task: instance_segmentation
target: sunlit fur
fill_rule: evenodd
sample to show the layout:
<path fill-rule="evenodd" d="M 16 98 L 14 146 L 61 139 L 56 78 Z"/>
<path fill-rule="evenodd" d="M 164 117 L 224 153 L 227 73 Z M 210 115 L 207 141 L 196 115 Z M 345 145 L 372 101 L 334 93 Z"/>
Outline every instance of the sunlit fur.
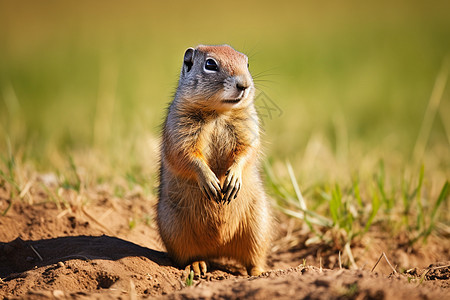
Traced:
<path fill-rule="evenodd" d="M 271 217 L 258 167 L 260 150 L 259 123 L 256 111 L 253 104 L 254 88 L 251 76 L 247 68 L 248 58 L 228 46 L 201 46 L 195 48 L 192 68 L 187 72 L 187 66 L 183 66 L 175 98 L 169 108 L 163 131 L 161 154 L 159 199 L 157 207 L 157 220 L 161 237 L 169 254 L 178 265 L 185 266 L 195 261 L 200 261 L 218 257 L 234 258 L 245 266 L 250 275 L 258 275 L 263 271 L 268 247 L 270 242 Z M 236 198 L 231 200 L 229 204 L 217 202 L 205 196 L 199 188 L 200 172 L 205 166 L 214 172 L 223 188 L 227 170 L 241 175 L 242 186 Z M 209 57 L 213 57 L 219 64 L 219 72 L 212 74 L 203 70 L 204 62 Z M 239 103 L 228 103 L 223 100 L 236 98 L 239 93 L 235 88 L 236 80 L 248 86 Z"/>

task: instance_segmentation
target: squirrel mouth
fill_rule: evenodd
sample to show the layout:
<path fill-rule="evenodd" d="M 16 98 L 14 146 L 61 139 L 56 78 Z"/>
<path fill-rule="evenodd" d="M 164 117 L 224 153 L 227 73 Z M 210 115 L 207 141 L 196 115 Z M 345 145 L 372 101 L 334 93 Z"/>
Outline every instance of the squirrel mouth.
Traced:
<path fill-rule="evenodd" d="M 235 99 L 229 99 L 221 100 L 223 101 L 221 102 L 234 104 L 240 102 L 242 98 L 237 98 Z"/>

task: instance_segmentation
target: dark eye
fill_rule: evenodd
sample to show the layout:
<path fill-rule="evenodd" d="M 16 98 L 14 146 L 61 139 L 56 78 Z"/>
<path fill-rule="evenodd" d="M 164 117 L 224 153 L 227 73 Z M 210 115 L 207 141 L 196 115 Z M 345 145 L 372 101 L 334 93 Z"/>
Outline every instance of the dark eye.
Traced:
<path fill-rule="evenodd" d="M 205 63 L 205 69 L 211 71 L 218 71 L 218 66 L 215 60 L 213 59 L 207 59 Z"/>
<path fill-rule="evenodd" d="M 249 68 L 249 63 L 247 63 L 247 68 Z"/>

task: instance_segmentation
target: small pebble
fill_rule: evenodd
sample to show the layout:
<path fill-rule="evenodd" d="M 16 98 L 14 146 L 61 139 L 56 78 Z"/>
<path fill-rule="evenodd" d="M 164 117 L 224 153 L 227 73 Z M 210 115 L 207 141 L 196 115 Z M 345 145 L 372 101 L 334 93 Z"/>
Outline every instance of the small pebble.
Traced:
<path fill-rule="evenodd" d="M 64 263 L 60 261 L 60 262 L 57 263 L 57 266 L 60 267 L 64 267 Z"/>
<path fill-rule="evenodd" d="M 53 292 L 53 296 L 56 298 L 61 298 L 65 296 L 64 292 L 61 290 L 54 290 Z"/>

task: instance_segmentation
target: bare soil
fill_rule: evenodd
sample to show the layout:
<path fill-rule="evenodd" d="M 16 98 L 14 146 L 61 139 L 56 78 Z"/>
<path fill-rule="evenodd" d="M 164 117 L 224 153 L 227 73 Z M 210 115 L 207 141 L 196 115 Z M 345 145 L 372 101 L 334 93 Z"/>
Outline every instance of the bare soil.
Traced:
<path fill-rule="evenodd" d="M 432 236 L 426 244 L 419 244 L 412 247 L 404 243 L 402 235 L 390 236 L 375 231 L 352 243 L 352 251 L 357 267 L 353 269 L 348 256 L 339 243 L 326 244 L 320 243 L 306 245 L 309 234 L 301 232 L 301 226 L 295 221 L 279 216 L 279 231 L 273 245 L 273 250 L 268 259 L 268 271 L 257 277 L 248 277 L 241 266 L 231 261 L 223 260 L 215 261 L 210 264 L 210 272 L 201 278 L 195 278 L 191 287 L 186 285 L 187 272 L 174 267 L 159 239 L 153 219 L 153 208 L 156 200 L 139 190 L 134 190 L 118 198 L 106 188 L 99 187 L 96 191 L 79 193 L 69 189 L 44 190 L 32 187 L 23 200 L 15 200 L 5 216 L 0 216 L 0 299 L 108 299 L 112 298 L 133 299 L 149 297 L 164 299 L 273 299 L 445 299 L 450 297 L 450 248 L 449 238 Z M 8 207 L 10 191 L 0 187 L 0 212 Z M 384 251 L 396 271 L 389 266 L 384 258 L 376 265 L 377 260 Z"/>

